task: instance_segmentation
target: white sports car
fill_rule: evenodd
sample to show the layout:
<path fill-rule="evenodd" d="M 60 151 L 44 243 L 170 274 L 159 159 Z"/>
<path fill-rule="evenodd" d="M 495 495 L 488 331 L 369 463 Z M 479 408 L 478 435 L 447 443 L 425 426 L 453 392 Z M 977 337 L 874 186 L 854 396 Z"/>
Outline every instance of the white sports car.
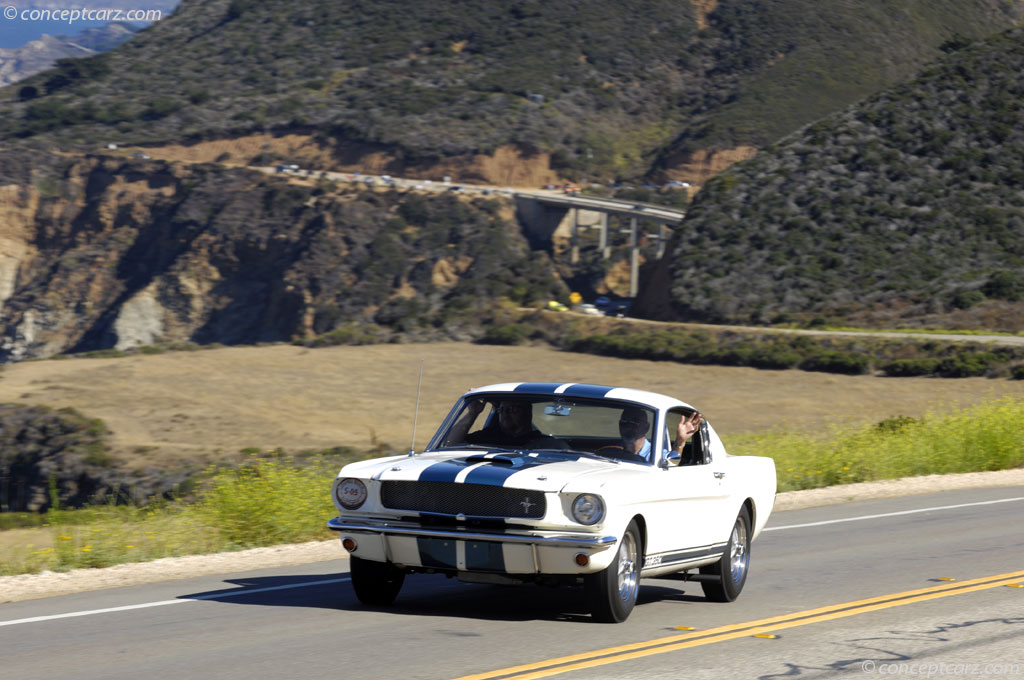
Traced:
<path fill-rule="evenodd" d="M 351 463 L 339 471 L 331 494 L 341 515 L 327 522 L 351 557 L 351 579 L 357 597 L 367 605 L 388 605 L 397 597 L 406 573 L 440 573 L 473 583 L 583 585 L 594 619 L 606 622 L 623 622 L 634 608 L 641 576 L 699 581 L 707 599 L 730 602 L 739 595 L 748 574 L 751 543 L 767 522 L 777 489 L 774 463 L 769 457 L 729 456 L 713 428 L 690 405 L 667 396 L 634 389 L 572 383 L 504 383 L 473 389 L 459 399 L 423 452 Z"/>

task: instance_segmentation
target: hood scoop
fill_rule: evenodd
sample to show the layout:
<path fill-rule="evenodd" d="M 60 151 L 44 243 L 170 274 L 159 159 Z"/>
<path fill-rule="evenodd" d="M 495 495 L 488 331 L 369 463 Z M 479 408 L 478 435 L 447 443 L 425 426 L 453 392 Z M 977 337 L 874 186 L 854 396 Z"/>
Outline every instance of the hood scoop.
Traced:
<path fill-rule="evenodd" d="M 496 456 L 484 455 L 479 454 L 470 456 L 466 460 L 468 464 L 483 463 L 489 463 L 503 466 L 516 468 L 524 466 L 526 460 L 521 456 L 499 455 Z"/>

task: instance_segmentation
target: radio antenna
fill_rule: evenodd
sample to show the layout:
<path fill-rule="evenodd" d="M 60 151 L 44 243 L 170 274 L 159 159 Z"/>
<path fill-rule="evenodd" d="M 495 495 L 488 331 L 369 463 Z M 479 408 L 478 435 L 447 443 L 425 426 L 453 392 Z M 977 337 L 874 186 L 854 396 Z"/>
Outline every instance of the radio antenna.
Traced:
<path fill-rule="evenodd" d="M 423 364 L 423 359 L 421 359 L 417 389 L 416 402 L 414 412 L 414 418 L 411 444 L 408 456 L 415 456 L 415 441 L 418 417 L 418 409 L 420 401 L 420 390 L 422 382 Z"/>

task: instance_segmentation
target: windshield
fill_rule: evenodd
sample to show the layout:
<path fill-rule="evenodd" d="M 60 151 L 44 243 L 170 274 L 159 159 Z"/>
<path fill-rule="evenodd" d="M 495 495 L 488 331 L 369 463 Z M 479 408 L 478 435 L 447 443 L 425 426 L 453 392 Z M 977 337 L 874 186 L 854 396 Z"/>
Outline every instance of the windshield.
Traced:
<path fill-rule="evenodd" d="M 549 395 L 539 396 L 500 393 L 474 395 L 461 401 L 446 427 L 436 435 L 431 445 L 433 449 L 471 448 L 511 450 L 527 450 L 550 449 L 593 453 L 604 457 L 635 462 L 652 462 L 651 452 L 656 415 L 654 409 L 628 402 L 577 398 L 564 398 Z"/>

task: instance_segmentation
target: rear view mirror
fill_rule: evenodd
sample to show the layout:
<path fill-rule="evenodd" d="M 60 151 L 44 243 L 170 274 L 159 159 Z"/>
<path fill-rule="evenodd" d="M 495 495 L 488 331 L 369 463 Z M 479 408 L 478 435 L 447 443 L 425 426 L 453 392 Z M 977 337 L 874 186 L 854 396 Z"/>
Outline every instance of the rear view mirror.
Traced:
<path fill-rule="evenodd" d="M 568 416 L 571 412 L 571 407 L 567 405 L 559 403 L 546 405 L 544 411 L 545 415 L 554 416 Z"/>

